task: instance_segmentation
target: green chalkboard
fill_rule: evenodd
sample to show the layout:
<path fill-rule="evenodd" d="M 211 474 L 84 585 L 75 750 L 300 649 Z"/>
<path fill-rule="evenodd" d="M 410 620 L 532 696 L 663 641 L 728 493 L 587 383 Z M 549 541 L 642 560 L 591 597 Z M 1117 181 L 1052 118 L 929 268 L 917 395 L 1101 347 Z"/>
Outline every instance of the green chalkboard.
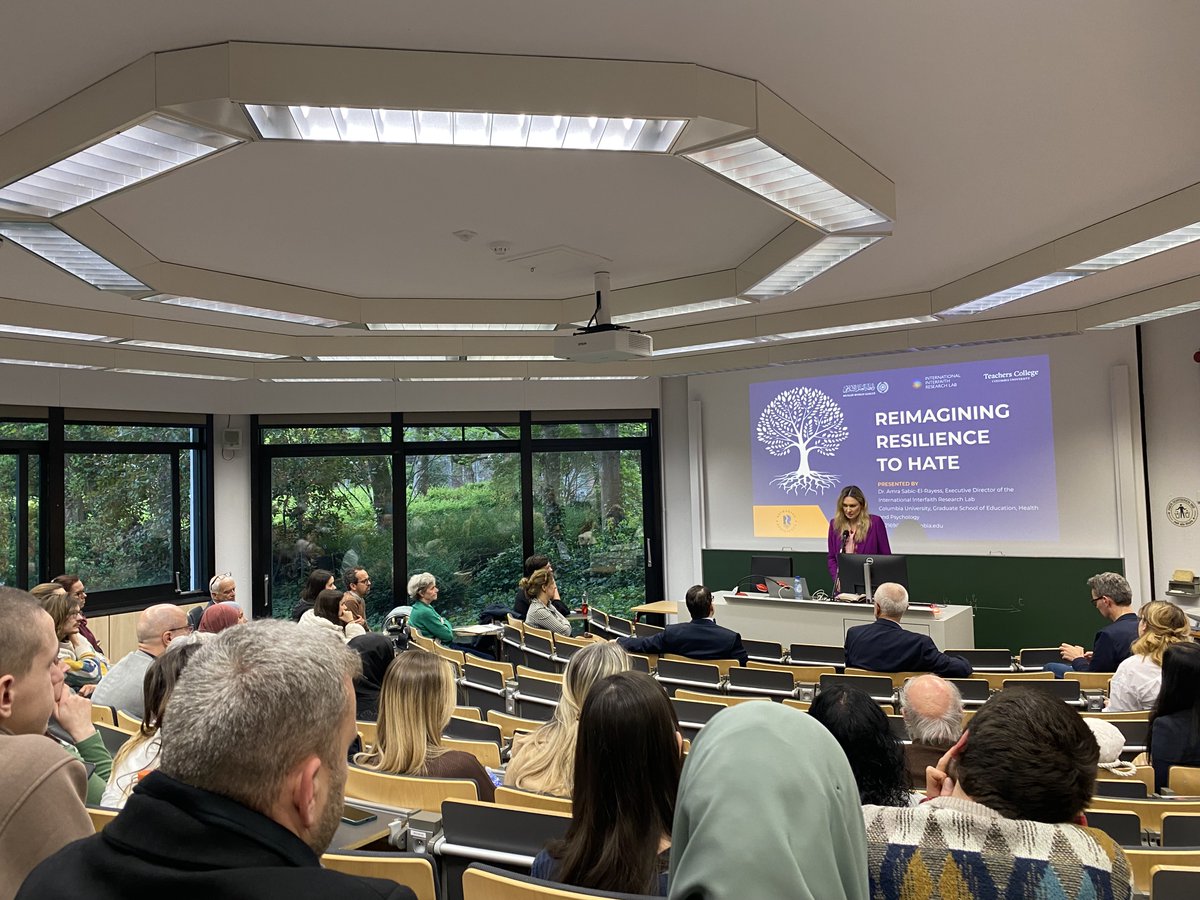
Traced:
<path fill-rule="evenodd" d="M 1090 602 L 1086 579 L 1105 570 L 1123 573 L 1123 560 L 1110 558 L 1028 558 L 1024 557 L 907 555 L 910 595 L 915 602 L 974 606 L 975 647 L 1018 649 L 1056 646 L 1065 641 L 1090 648 L 1096 631 L 1107 624 Z M 702 552 L 703 582 L 713 590 L 727 590 L 750 572 L 750 557 L 768 551 L 706 550 Z M 792 556 L 795 575 L 805 577 L 811 591 L 832 589 L 824 552 L 773 554 Z M 765 639 L 769 636 L 745 635 Z"/>

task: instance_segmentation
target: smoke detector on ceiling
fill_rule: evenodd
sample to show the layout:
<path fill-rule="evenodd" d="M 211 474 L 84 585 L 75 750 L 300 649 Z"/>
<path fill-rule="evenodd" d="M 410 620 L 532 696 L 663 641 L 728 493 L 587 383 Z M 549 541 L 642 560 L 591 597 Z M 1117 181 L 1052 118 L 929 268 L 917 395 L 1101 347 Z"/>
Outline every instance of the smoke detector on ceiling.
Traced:
<path fill-rule="evenodd" d="M 506 241 L 494 241 L 488 245 L 492 252 L 498 257 L 502 257 L 507 255 L 510 249 L 510 244 Z"/>

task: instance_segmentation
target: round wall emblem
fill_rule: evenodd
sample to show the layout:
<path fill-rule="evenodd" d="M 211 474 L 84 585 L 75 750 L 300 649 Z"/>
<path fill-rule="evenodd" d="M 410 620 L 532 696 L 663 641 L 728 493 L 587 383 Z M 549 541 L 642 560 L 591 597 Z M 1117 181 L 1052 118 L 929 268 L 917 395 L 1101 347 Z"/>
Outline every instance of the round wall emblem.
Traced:
<path fill-rule="evenodd" d="M 1188 527 L 1196 523 L 1198 515 L 1198 508 L 1196 503 L 1189 498 L 1180 496 L 1171 499 L 1166 508 L 1167 518 L 1175 525 L 1181 527 Z"/>

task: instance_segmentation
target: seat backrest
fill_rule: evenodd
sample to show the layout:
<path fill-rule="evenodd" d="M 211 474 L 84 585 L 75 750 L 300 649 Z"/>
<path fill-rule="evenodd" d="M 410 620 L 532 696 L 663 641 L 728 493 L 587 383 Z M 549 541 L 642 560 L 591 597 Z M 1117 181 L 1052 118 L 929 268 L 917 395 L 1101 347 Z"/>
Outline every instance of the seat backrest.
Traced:
<path fill-rule="evenodd" d="M 1124 851 L 1130 866 L 1135 892 L 1149 895 L 1151 887 L 1151 870 L 1157 866 L 1177 866 L 1193 868 L 1200 867 L 1200 850 L 1193 848 L 1187 849 L 1127 847 Z M 1155 895 L 1153 900 L 1160 900 L 1159 896 Z"/>
<path fill-rule="evenodd" d="M 748 654 L 749 658 L 767 662 L 782 663 L 784 658 L 784 649 L 781 643 L 768 641 L 743 638 L 742 643 Z"/>
<path fill-rule="evenodd" d="M 429 857 L 423 854 L 412 853 L 358 851 L 349 851 L 337 853 L 327 853 L 321 856 L 321 864 L 328 869 L 359 877 L 368 877 L 389 880 L 410 888 L 419 900 L 437 900 L 433 867 Z"/>
<path fill-rule="evenodd" d="M 469 660 L 464 667 L 464 675 L 466 683 L 473 684 L 500 690 L 504 689 L 506 681 L 504 674 L 489 667 L 479 666 Z"/>
<path fill-rule="evenodd" d="M 1137 799 L 1145 799 L 1147 795 L 1147 786 L 1142 781 L 1133 779 L 1122 780 L 1105 779 L 1096 781 L 1095 788 L 1095 795 L 1109 797 L 1121 797 Z"/>
<path fill-rule="evenodd" d="M 716 687 L 720 683 L 721 675 L 719 666 L 712 662 L 699 662 L 680 659 L 672 659 L 665 656 L 659 658 L 657 672 L 659 680 L 674 683 L 688 683 L 709 685 Z"/>
<path fill-rule="evenodd" d="M 1125 750 L 1145 750 L 1149 732 L 1149 723 L 1147 718 L 1140 720 L 1116 720 L 1111 723 L 1125 736 Z"/>
<path fill-rule="evenodd" d="M 522 790 L 505 786 L 496 788 L 495 797 L 495 803 L 504 806 L 553 812 L 570 816 L 572 809 L 571 800 Z"/>
<path fill-rule="evenodd" d="M 697 701 L 672 698 L 671 703 L 681 724 L 687 723 L 693 726 L 700 726 L 707 723 L 717 714 L 725 709 L 724 705 L 708 701 Z"/>
<path fill-rule="evenodd" d="M 1078 682 L 1082 690 L 1100 690 L 1108 692 L 1113 673 L 1103 672 L 1085 672 L 1067 671 L 1064 676 L 1065 680 Z"/>
<path fill-rule="evenodd" d="M 898 740 L 903 741 L 909 741 L 910 739 L 906 724 L 902 715 L 893 715 L 887 715 L 890 733 Z"/>
<path fill-rule="evenodd" d="M 387 774 L 350 765 L 345 790 L 346 797 L 391 807 L 414 808 L 437 811 L 445 799 L 478 799 L 478 789 L 475 782 L 467 779 L 445 779 Z"/>
<path fill-rule="evenodd" d="M 1019 679 L 1008 679 L 1002 682 L 1002 690 L 1035 690 L 1044 692 L 1061 699 L 1065 702 L 1079 704 L 1081 700 L 1081 688 L 1078 682 L 1054 679 L 1039 680 Z"/>
<path fill-rule="evenodd" d="M 1018 664 L 1025 669 L 1039 669 L 1048 663 L 1063 663 L 1060 647 L 1053 648 L 1035 648 L 1021 649 L 1018 654 Z"/>
<path fill-rule="evenodd" d="M 1139 846 L 1141 842 L 1141 826 L 1138 818 L 1134 813 L 1111 811 L 1087 810 L 1086 817 L 1088 825 L 1105 833 L 1120 845 Z"/>
<path fill-rule="evenodd" d="M 489 740 L 465 740 L 443 737 L 442 744 L 446 749 L 462 751 L 470 754 L 476 758 L 482 766 L 498 769 L 501 764 L 500 746 L 496 743 Z"/>
<path fill-rule="evenodd" d="M 356 721 L 356 729 L 361 736 L 364 744 L 368 747 L 374 747 L 377 742 L 377 722 L 369 721 Z"/>
<path fill-rule="evenodd" d="M 991 687 L 986 679 L 974 678 L 952 678 L 947 680 L 957 686 L 964 701 L 986 701 L 991 693 Z"/>
<path fill-rule="evenodd" d="M 129 732 L 101 723 L 94 723 L 94 726 L 100 735 L 105 746 L 111 756 L 115 756 L 120 749 L 128 740 L 131 736 Z"/>
<path fill-rule="evenodd" d="M 1161 842 L 1163 847 L 1193 847 L 1200 846 L 1200 814 L 1194 813 L 1168 813 L 1162 816 L 1161 825 Z"/>
<path fill-rule="evenodd" d="M 93 704 L 91 710 L 91 718 L 93 723 L 102 723 L 113 727 L 117 726 L 116 708 L 97 704 Z"/>
<path fill-rule="evenodd" d="M 612 614 L 608 618 L 608 629 L 612 632 L 616 633 L 622 636 L 633 636 L 633 621 Z"/>
<path fill-rule="evenodd" d="M 115 819 L 120 810 L 91 806 L 87 806 L 87 812 L 96 833 L 101 832 L 109 823 Z"/>
<path fill-rule="evenodd" d="M 523 670 L 517 674 L 518 689 L 520 693 L 557 702 L 561 698 L 563 683 L 561 678 L 545 677 L 545 673 L 533 673 Z"/>
<path fill-rule="evenodd" d="M 1177 794 L 1186 795 L 1200 795 L 1200 768 L 1183 766 L 1171 766 L 1169 770 L 1169 788 Z"/>
<path fill-rule="evenodd" d="M 944 651 L 947 655 L 959 657 L 968 661 L 974 670 L 1007 671 L 1013 671 L 1013 655 L 1009 649 L 985 649 L 973 648 L 971 649 L 948 649 Z"/>
<path fill-rule="evenodd" d="M 844 647 L 835 645 L 822 645 L 793 643 L 789 650 L 789 660 L 791 665 L 819 666 L 832 665 L 836 667 L 845 667 L 845 656 Z"/>
<path fill-rule="evenodd" d="M 493 710 L 487 710 L 487 721 L 500 727 L 502 735 L 506 739 L 510 738 L 518 731 L 533 731 L 545 724 L 544 720 L 538 720 L 528 719 Z"/>
<path fill-rule="evenodd" d="M 459 740 L 480 741 L 490 741 L 498 746 L 502 744 L 503 737 L 500 727 L 490 722 L 461 718 L 453 715 L 443 732 L 443 736 Z"/>
<path fill-rule="evenodd" d="M 1151 868 L 1151 881 L 1150 894 L 1154 900 L 1193 900 L 1200 895 L 1200 868 L 1170 865 L 1156 865 Z"/>
<path fill-rule="evenodd" d="M 751 668 L 735 667 L 730 669 L 728 675 L 730 692 L 741 690 L 749 693 L 764 692 L 781 696 L 792 694 L 795 688 L 793 677 L 789 672 Z"/>
<path fill-rule="evenodd" d="M 759 696 L 755 697 L 747 696 L 740 697 L 723 694 L 712 694 L 700 691 L 691 691 L 680 688 L 674 694 L 674 699 L 711 703 L 717 703 L 727 707 L 738 705 L 747 702 L 770 702 L 770 698 L 766 696 Z"/>
<path fill-rule="evenodd" d="M 479 707 L 471 706 L 456 706 L 452 716 L 462 719 L 470 719 L 476 721 L 482 721 L 482 715 Z"/>
<path fill-rule="evenodd" d="M 780 665 L 753 660 L 749 660 L 745 668 L 772 671 L 780 671 L 790 673 L 795 684 L 817 684 L 822 674 L 837 674 L 837 668 L 832 665 L 818 665 L 808 666 L 788 664 Z"/>
<path fill-rule="evenodd" d="M 642 638 L 646 638 L 662 632 L 666 629 L 665 628 L 647 623 L 637 621 L 634 625 L 634 633 L 636 637 Z"/>
<path fill-rule="evenodd" d="M 116 727 L 133 734 L 139 732 L 142 724 L 142 720 L 128 714 L 122 710 L 116 709 Z"/>
<path fill-rule="evenodd" d="M 1188 813 L 1200 813 L 1200 801 L 1178 801 L 1155 799 L 1146 800 L 1111 797 L 1096 795 L 1092 800 L 1089 808 L 1104 811 L 1118 811 L 1134 813 L 1139 817 L 1142 829 L 1160 833 L 1163 816 L 1167 814 Z"/>
<path fill-rule="evenodd" d="M 808 701 L 804 701 L 793 699 L 782 699 L 782 705 L 794 708 L 803 712 L 807 712 L 812 704 Z"/>
<path fill-rule="evenodd" d="M 560 884 L 541 881 L 528 876 L 474 862 L 464 873 L 462 878 L 463 900 L 590 900 L 594 898 L 609 898 L 613 900 L 647 900 L 647 896 L 605 891 L 596 891 L 568 887 Z"/>
<path fill-rule="evenodd" d="M 882 703 L 890 702 L 894 692 L 894 688 L 891 678 L 886 675 L 869 676 L 865 675 L 838 675 L 822 675 L 819 682 L 821 691 L 836 686 L 852 687 L 864 691 L 877 701 Z"/>
<path fill-rule="evenodd" d="M 535 810 L 514 805 L 450 800 L 442 804 L 443 830 L 447 842 L 498 852 L 536 856 L 548 841 L 563 838 L 571 820 L 570 801 L 564 801 L 568 811 Z M 512 789 L 502 788 L 507 795 L 513 793 Z"/>
<path fill-rule="evenodd" d="M 646 655 L 630 653 L 628 654 L 632 670 L 641 672 L 645 674 L 649 674 L 651 670 L 650 658 Z"/>
<path fill-rule="evenodd" d="M 843 674 L 848 675 L 854 675 L 870 677 L 876 677 L 883 676 L 889 678 L 892 684 L 893 688 L 898 690 L 905 682 L 911 679 L 927 673 L 923 672 L 910 671 L 884 672 L 846 667 Z"/>
<path fill-rule="evenodd" d="M 524 643 L 526 666 L 553 673 L 560 670 L 554 665 L 554 647 L 551 639 L 532 632 L 528 627 L 525 634 Z"/>

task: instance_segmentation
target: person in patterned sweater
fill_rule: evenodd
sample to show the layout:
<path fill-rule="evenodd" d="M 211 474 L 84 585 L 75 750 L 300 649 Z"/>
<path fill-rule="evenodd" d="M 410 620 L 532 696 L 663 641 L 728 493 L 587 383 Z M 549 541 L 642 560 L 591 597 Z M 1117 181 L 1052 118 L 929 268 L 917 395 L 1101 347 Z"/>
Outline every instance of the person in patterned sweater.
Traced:
<path fill-rule="evenodd" d="M 1100 749 L 1083 719 L 1060 700 L 1040 691 L 999 693 L 980 710 L 959 742 L 927 771 L 927 799 L 918 806 L 905 808 L 864 806 L 871 896 L 879 900 L 953 898 L 960 900 L 1008 900 L 1015 898 L 1126 900 L 1132 893 L 1130 867 L 1121 849 L 1105 833 L 1086 827 L 1083 812 L 1093 793 Z"/>

